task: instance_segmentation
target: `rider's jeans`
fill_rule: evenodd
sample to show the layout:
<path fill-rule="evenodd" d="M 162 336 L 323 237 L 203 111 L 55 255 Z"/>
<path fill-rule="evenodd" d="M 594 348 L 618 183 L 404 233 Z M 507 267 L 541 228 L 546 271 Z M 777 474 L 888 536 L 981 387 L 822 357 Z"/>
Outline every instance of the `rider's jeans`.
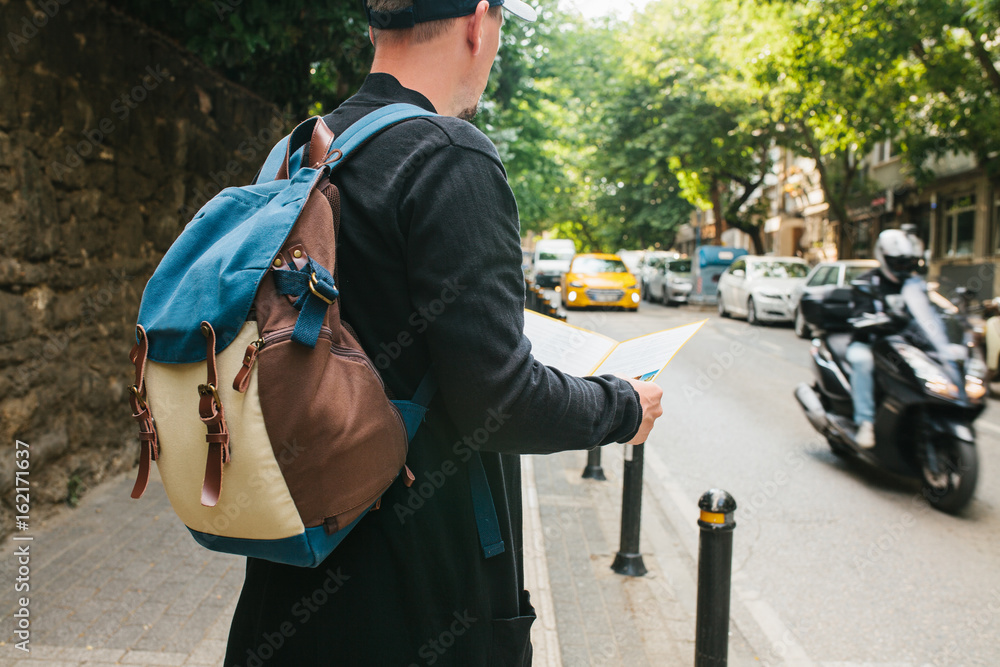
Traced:
<path fill-rule="evenodd" d="M 855 341 L 850 344 L 847 351 L 847 359 L 851 367 L 851 383 L 855 422 L 860 425 L 863 421 L 874 422 L 875 407 L 873 371 L 874 373 L 874 359 L 870 345 Z"/>

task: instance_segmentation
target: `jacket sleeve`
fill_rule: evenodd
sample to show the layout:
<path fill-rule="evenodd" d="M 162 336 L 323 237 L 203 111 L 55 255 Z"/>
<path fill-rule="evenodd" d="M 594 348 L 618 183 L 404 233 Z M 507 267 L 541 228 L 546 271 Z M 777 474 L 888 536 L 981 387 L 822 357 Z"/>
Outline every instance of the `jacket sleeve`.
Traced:
<path fill-rule="evenodd" d="M 612 376 L 581 378 L 570 376 L 536 361 L 523 331 L 524 286 L 517 207 L 500 163 L 492 156 L 470 148 L 448 145 L 433 152 L 419 168 L 400 199 L 400 219 L 407 228 L 407 269 L 414 315 L 427 324 L 424 334 L 445 407 L 463 437 L 471 437 L 483 450 L 525 454 L 589 448 L 617 441 L 627 441 L 637 433 L 642 416 L 638 396 L 629 383 Z"/>

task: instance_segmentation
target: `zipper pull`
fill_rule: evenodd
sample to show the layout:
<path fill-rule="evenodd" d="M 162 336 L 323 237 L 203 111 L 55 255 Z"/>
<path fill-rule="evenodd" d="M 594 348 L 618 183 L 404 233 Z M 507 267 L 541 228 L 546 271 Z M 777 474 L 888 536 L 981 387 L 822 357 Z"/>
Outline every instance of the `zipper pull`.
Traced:
<path fill-rule="evenodd" d="M 264 338 L 259 338 L 248 346 L 244 355 L 243 364 L 233 382 L 233 389 L 241 393 L 245 393 L 248 389 L 252 368 L 259 352 L 264 343 Z"/>

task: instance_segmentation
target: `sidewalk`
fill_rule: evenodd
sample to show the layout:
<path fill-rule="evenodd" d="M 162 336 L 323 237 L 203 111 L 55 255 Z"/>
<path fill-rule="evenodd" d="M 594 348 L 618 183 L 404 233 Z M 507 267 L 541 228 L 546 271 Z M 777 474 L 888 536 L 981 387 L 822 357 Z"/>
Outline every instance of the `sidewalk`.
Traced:
<path fill-rule="evenodd" d="M 11 586 L 0 607 L 0 666 L 65 667 L 80 665 L 221 665 L 229 624 L 243 578 L 243 559 L 200 549 L 172 512 L 159 479 L 152 479 L 139 511 L 130 497 L 132 474 L 118 477 L 91 491 L 76 510 L 68 509 L 31 532 L 31 654 L 13 648 L 12 615 L 17 600 Z M 640 578 L 621 577 L 609 569 L 618 546 L 621 494 L 621 446 L 609 446 L 603 451 L 607 483 L 580 479 L 587 455 L 582 452 L 524 458 L 525 572 L 539 618 L 533 627 L 534 664 L 543 667 L 596 665 L 665 666 L 693 664 L 695 587 L 693 562 L 647 488 L 643 506 L 642 547 L 649 574 Z M 731 666 L 750 665 L 749 650 L 737 632 L 731 636 Z M 17 573 L 10 540 L 0 567 L 0 581 L 13 582 Z"/>

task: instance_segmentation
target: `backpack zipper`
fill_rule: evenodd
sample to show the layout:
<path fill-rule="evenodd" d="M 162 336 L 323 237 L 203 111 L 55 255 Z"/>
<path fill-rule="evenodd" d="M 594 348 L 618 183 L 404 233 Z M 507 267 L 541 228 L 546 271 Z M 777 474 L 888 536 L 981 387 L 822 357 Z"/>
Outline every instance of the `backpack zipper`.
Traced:
<path fill-rule="evenodd" d="M 262 348 L 270 344 L 291 339 L 294 332 L 294 326 L 266 333 L 248 345 L 243 360 L 243 364 L 234 381 L 234 388 L 242 392 L 246 392 L 244 378 L 248 378 L 251 371 Z M 330 341 L 331 351 L 335 351 L 341 356 L 354 357 L 366 364 L 378 379 L 384 393 L 385 389 L 384 382 L 369 358 L 364 352 L 333 344 L 333 331 L 328 327 L 323 326 L 319 333 L 319 337 Z"/>

